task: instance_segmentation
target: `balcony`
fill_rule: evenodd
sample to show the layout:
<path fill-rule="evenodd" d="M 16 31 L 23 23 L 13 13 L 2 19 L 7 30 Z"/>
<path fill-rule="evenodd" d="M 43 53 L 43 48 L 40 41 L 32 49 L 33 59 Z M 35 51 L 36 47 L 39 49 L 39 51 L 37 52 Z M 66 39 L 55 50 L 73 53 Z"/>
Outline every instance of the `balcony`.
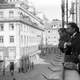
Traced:
<path fill-rule="evenodd" d="M 29 25 L 36 28 L 41 29 L 38 24 L 33 22 L 28 18 L 26 17 L 16 16 L 11 18 L 9 17 L 2 17 L 0 18 L 0 22 L 21 22 Z"/>

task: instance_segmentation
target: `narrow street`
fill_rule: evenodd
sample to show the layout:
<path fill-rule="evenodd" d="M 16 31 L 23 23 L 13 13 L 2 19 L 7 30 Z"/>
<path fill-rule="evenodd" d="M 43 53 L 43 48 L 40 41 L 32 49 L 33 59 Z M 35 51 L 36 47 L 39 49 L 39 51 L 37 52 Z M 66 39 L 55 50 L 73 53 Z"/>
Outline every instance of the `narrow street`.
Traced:
<path fill-rule="evenodd" d="M 1 76 L 1 72 L 0 75 L 0 80 L 63 80 L 63 64 L 62 64 L 64 60 L 62 59 L 64 59 L 63 56 L 65 55 L 61 54 L 58 54 L 58 52 L 56 53 L 52 53 L 48 55 L 41 58 L 40 56 L 39 61 L 36 65 L 35 63 L 34 69 L 29 72 L 23 73 L 19 73 L 15 72 L 14 76 L 12 77 L 9 72 L 6 72 L 6 76 Z M 76 71 L 73 70 L 73 71 L 68 70 L 70 71 L 67 71 L 66 75 L 65 76 L 65 80 L 71 80 L 69 79 L 74 80 L 75 80 L 75 76 L 77 80 L 78 77 L 79 79 L 78 74 Z M 72 76 L 69 76 L 70 75 Z M 14 78 L 16 79 L 13 79 Z"/>
<path fill-rule="evenodd" d="M 38 64 L 35 64 L 34 69 L 29 72 L 25 73 L 15 73 L 14 76 L 15 79 L 18 80 L 54 80 L 52 79 L 56 80 L 54 79 L 58 80 L 62 80 L 62 76 L 63 66 L 62 67 L 63 56 L 59 54 L 52 53 L 42 58 L 39 58 L 39 60 Z M 8 77 L 3 77 L 5 78 L 1 80 L 6 80 L 4 79 L 9 80 L 13 80 L 13 77 L 9 76 L 11 75 L 7 75 L 11 73 L 6 73 L 6 76 Z"/>
<path fill-rule="evenodd" d="M 16 78 L 16 80 L 47 80 L 48 77 L 50 80 L 54 79 L 58 80 L 62 80 L 62 76 L 63 66 L 62 67 L 63 56 L 58 54 L 53 53 L 43 58 L 40 58 L 39 63 L 40 64 L 36 64 L 34 68 L 35 69 L 25 74 L 21 73 L 15 76 Z"/>

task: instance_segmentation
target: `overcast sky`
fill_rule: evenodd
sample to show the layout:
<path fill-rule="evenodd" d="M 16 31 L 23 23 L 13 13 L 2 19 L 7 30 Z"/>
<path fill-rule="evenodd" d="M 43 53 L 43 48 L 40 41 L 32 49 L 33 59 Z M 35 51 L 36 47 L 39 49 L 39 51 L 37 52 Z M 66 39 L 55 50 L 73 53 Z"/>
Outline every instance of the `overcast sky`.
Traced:
<path fill-rule="evenodd" d="M 35 7 L 46 15 L 46 17 L 50 19 L 50 20 L 55 19 L 61 19 L 61 0 L 30 0 L 28 1 L 32 2 Z M 72 0 L 67 0 L 70 2 Z"/>

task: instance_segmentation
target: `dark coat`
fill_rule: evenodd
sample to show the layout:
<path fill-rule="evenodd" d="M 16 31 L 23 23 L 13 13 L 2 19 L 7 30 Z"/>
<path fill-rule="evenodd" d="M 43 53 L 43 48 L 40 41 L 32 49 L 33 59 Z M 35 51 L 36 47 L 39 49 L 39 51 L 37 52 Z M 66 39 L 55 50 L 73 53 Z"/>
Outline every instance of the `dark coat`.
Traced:
<path fill-rule="evenodd" d="M 77 55 L 78 54 L 80 53 L 80 33 L 75 33 L 77 34 L 73 37 L 72 37 L 71 41 L 72 53 L 74 53 L 74 51 Z"/>
<path fill-rule="evenodd" d="M 71 38 L 71 45 L 69 47 L 71 48 L 71 53 L 70 56 L 68 57 L 69 59 L 68 60 L 71 62 L 78 63 L 79 61 L 78 57 L 80 53 L 80 33 L 76 33 L 76 35 Z M 70 60 L 69 60 L 70 59 Z"/>

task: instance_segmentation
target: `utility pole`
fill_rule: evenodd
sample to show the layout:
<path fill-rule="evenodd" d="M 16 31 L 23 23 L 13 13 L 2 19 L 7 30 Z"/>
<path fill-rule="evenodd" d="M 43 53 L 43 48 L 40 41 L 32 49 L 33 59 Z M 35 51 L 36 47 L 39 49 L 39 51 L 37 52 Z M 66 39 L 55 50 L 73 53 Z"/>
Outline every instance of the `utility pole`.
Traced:
<path fill-rule="evenodd" d="M 66 0 L 66 24 L 68 24 L 68 0 Z"/>
<path fill-rule="evenodd" d="M 61 5 L 62 17 L 62 27 L 64 28 L 65 16 L 65 0 L 61 0 L 62 5 L 61 3 Z"/>

